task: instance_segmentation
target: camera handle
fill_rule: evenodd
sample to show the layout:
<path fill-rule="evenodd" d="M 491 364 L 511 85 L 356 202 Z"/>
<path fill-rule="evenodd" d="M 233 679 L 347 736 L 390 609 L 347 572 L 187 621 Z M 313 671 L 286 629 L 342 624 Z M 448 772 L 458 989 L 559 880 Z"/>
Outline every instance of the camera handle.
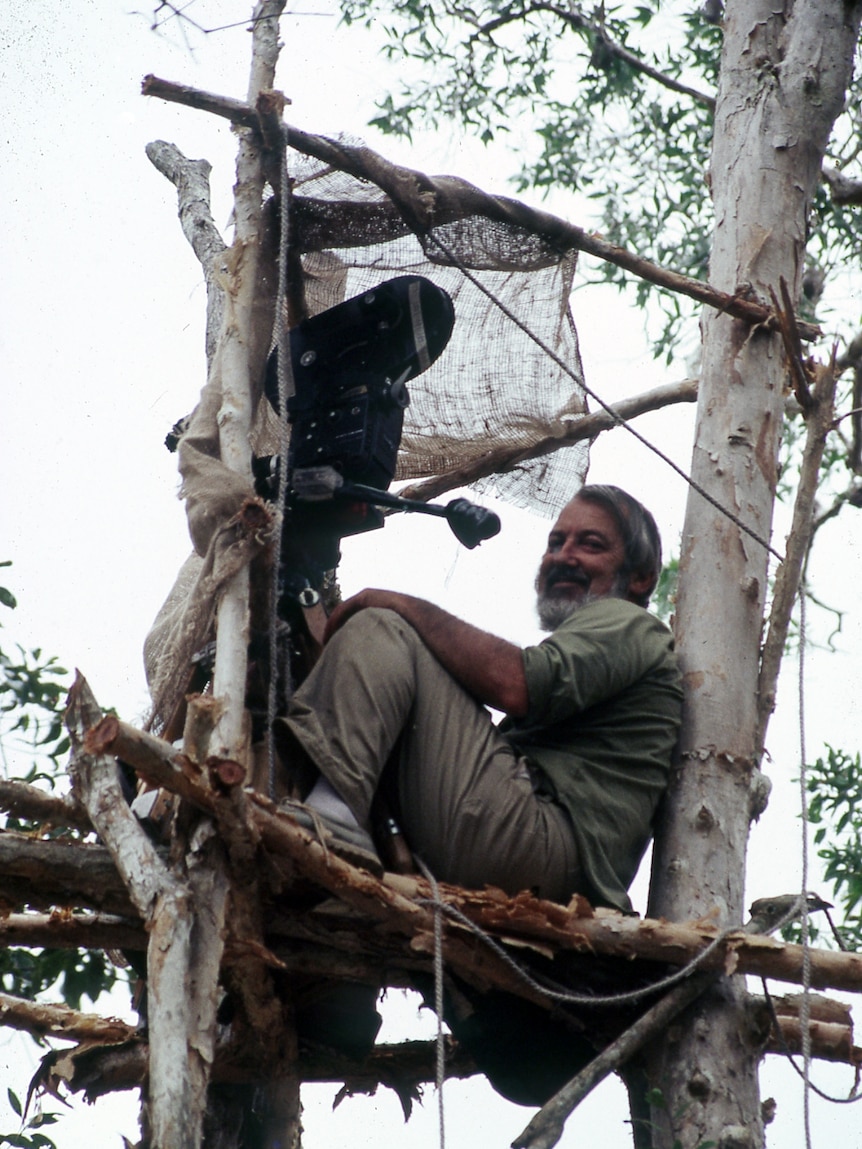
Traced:
<path fill-rule="evenodd" d="M 454 499 L 444 506 L 407 498 L 373 487 L 347 481 L 333 466 L 296 468 L 291 479 L 291 500 L 300 503 L 324 502 L 334 499 L 349 499 L 398 511 L 420 513 L 445 518 L 459 542 L 470 550 L 500 532 L 501 522 L 496 514 L 463 498 Z"/>

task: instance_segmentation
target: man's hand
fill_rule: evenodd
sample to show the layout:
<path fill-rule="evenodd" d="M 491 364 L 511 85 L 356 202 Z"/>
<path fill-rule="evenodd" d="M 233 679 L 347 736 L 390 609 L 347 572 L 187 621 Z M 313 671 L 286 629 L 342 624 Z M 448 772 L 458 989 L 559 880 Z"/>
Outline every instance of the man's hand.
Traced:
<path fill-rule="evenodd" d="M 528 696 L 522 651 L 518 646 L 471 625 L 426 600 L 393 591 L 369 588 L 362 591 L 337 606 L 328 620 L 324 637 L 325 642 L 358 611 L 374 607 L 394 611 L 413 627 L 434 655 L 454 679 L 479 701 L 515 717 L 523 717 L 528 711 Z"/>

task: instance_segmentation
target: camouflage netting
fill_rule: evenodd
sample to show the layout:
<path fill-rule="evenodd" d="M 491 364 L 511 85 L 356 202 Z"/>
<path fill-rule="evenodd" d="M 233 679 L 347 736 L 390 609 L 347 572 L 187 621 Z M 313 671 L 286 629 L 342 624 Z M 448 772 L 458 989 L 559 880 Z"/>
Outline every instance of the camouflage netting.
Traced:
<path fill-rule="evenodd" d="M 410 382 L 411 404 L 406 413 L 398 478 L 435 476 L 462 465 L 494 447 L 508 445 L 528 448 L 540 439 L 560 432 L 562 423 L 584 412 L 584 391 L 457 268 L 450 265 L 438 242 L 566 362 L 579 380 L 582 376 L 576 334 L 567 308 L 575 262 L 574 252 L 559 254 L 550 243 L 517 224 L 475 215 L 473 203 L 464 203 L 469 215 L 435 227 L 422 244 L 392 208 L 392 201 L 379 188 L 307 157 L 295 171 L 294 213 L 298 245 L 305 251 L 328 243 L 324 257 L 312 251 L 304 256 L 310 310 L 315 313 L 396 274 L 425 274 L 453 296 L 456 318 L 452 339 L 443 355 L 428 371 Z M 583 480 L 588 452 L 582 446 L 521 464 L 516 472 L 490 480 L 486 487 L 522 505 L 551 515 Z M 474 190 L 450 178 L 444 185 L 450 202 Z M 350 149 L 366 157 L 366 149 Z"/>
<path fill-rule="evenodd" d="M 451 294 L 456 316 L 454 332 L 446 350 L 427 372 L 411 380 L 397 479 L 415 479 L 445 474 L 503 446 L 526 451 L 539 440 L 562 435 L 566 424 L 585 411 L 577 336 L 568 306 L 576 254 L 541 222 L 558 222 L 508 199 L 487 196 L 461 179 L 428 176 L 388 163 L 366 147 L 291 132 L 290 143 L 308 153 L 291 164 L 290 241 L 302 259 L 305 299 L 310 314 L 316 314 L 395 275 L 425 275 Z M 163 725 L 185 687 L 190 656 L 211 637 L 213 603 L 223 581 L 263 543 L 236 529 L 236 516 L 252 493 L 247 483 L 219 462 L 220 355 L 217 351 L 199 405 L 180 444 L 180 465 L 192 539 L 198 556 L 186 564 L 147 641 L 144 655 L 154 700 L 154 725 Z M 553 515 L 584 481 L 589 449 L 580 443 L 524 462 L 477 485 L 483 490 L 544 514 Z M 278 453 L 279 429 L 259 383 L 251 448 L 259 455 Z M 462 267 L 557 353 L 573 374 L 566 373 L 465 275 Z"/>

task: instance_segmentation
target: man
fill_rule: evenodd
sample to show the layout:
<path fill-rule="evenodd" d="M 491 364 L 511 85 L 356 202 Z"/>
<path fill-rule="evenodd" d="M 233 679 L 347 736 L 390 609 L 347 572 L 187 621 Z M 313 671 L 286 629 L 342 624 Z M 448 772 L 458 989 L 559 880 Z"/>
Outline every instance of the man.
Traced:
<path fill-rule="evenodd" d="M 332 847 L 374 867 L 373 845 L 368 834 L 372 802 L 386 770 L 396 797 L 399 821 L 411 847 L 439 879 L 467 886 L 497 885 L 512 893 L 525 888 L 562 903 L 577 891 L 594 903 L 631 911 L 627 891 L 648 842 L 655 810 L 665 787 L 679 722 L 682 692 L 669 630 L 645 610 L 661 568 L 660 539 L 652 516 L 635 499 L 615 487 L 585 486 L 563 510 L 549 537 L 536 580 L 539 618 L 550 637 L 526 650 L 468 624 L 429 602 L 397 592 L 367 589 L 338 606 L 328 621 L 324 654 L 291 702 L 282 730 L 319 773 L 304 806 L 291 807 L 304 824 L 322 825 Z M 508 716 L 497 728 L 485 707 L 501 710 Z"/>

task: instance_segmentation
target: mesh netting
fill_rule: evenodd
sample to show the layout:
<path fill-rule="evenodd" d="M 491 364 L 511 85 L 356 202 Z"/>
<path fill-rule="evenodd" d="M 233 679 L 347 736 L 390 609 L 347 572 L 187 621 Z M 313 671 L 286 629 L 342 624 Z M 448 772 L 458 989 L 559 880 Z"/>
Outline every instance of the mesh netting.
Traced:
<path fill-rule="evenodd" d="M 428 203 L 429 189 L 415 190 L 405 179 L 398 180 L 399 208 L 379 187 L 307 156 L 293 169 L 295 242 L 302 249 L 308 306 L 312 315 L 398 274 L 426 275 L 451 295 L 457 320 L 448 348 L 430 370 L 410 381 L 411 406 L 407 409 L 397 478 L 408 479 L 442 475 L 502 446 L 527 450 L 541 439 L 562 434 L 564 422 L 585 412 L 577 335 L 567 307 L 575 263 L 575 252 L 558 252 L 553 243 L 513 220 L 496 220 L 476 212 L 477 189 L 452 178 L 422 179 L 436 190 L 436 216 L 459 215 L 435 225 L 419 239 L 404 222 L 413 197 Z M 524 461 L 508 474 L 491 477 L 481 485 L 520 505 L 553 515 L 582 483 L 587 465 L 587 447 L 580 443 L 535 460 Z M 568 365 L 574 379 L 562 369 L 453 264 L 460 263 Z M 375 162 L 370 174 L 380 178 L 380 159 L 362 147 L 339 144 L 341 153 Z M 387 173 L 404 171 L 386 164 Z"/>

